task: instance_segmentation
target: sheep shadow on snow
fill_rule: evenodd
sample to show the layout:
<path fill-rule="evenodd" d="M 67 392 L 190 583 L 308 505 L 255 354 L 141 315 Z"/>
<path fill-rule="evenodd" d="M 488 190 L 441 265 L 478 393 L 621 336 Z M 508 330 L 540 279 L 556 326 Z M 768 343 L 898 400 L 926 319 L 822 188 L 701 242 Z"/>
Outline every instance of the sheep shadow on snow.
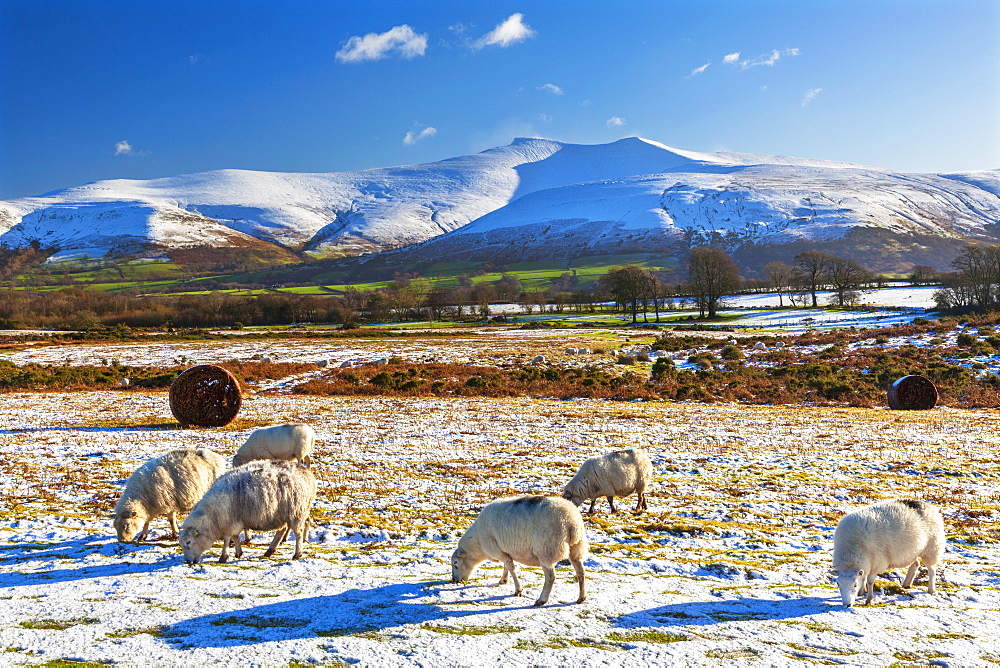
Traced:
<path fill-rule="evenodd" d="M 452 621 L 462 618 L 521 609 L 538 610 L 531 605 L 469 610 L 455 610 L 453 606 L 417 601 L 433 596 L 435 588 L 452 582 L 442 581 L 388 584 L 365 589 L 354 588 L 338 594 L 296 599 L 195 617 L 162 627 L 159 632 L 162 638 L 183 648 L 194 647 L 229 647 L 267 642 L 323 637 L 337 637 L 381 631 L 402 625 L 444 620 Z M 485 604 L 492 600 L 511 598 L 507 596 L 497 596 L 477 601 Z"/>
<path fill-rule="evenodd" d="M 786 620 L 829 612 L 840 606 L 838 596 L 832 595 L 828 598 L 812 597 L 778 599 L 743 598 L 713 602 L 688 602 L 661 606 L 624 615 L 614 620 L 613 625 L 620 628 L 704 626 L 733 621 Z"/>
<path fill-rule="evenodd" d="M 0 562 L 48 561 L 61 562 L 67 560 L 80 561 L 93 554 L 99 554 L 106 557 L 120 557 L 123 561 L 112 563 L 103 563 L 72 568 L 34 572 L 0 572 L 0 588 L 34 585 L 44 585 L 103 577 L 122 576 L 166 570 L 176 565 L 175 558 L 163 559 L 162 546 L 154 543 L 132 544 L 122 544 L 108 540 L 106 536 L 89 536 L 60 542 L 46 543 L 41 542 L 0 545 Z M 128 559 L 129 555 L 134 555 L 155 550 L 157 559 L 149 563 L 139 563 Z"/>

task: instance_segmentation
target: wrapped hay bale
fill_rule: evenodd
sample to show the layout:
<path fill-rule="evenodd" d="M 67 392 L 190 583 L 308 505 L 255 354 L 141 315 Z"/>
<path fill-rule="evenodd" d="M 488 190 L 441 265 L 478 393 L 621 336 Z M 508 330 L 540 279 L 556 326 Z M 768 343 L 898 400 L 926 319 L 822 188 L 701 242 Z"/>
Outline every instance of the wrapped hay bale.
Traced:
<path fill-rule="evenodd" d="M 928 378 L 918 375 L 909 375 L 901 378 L 892 383 L 888 390 L 887 395 L 889 407 L 894 410 L 926 410 L 934 407 L 939 397 L 935 385 Z"/>
<path fill-rule="evenodd" d="M 241 394 L 237 380 L 226 370 L 216 365 L 199 365 L 188 369 L 179 375 L 171 385 L 169 392 L 169 401 L 172 414 L 182 426 L 220 427 L 229 423 L 236 417 L 241 405 Z"/>

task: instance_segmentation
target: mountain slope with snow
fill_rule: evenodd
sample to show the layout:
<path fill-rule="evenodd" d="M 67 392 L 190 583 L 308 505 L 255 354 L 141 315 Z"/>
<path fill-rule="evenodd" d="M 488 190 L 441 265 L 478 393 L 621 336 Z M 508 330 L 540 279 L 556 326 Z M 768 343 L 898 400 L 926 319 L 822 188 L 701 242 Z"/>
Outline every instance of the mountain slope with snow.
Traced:
<path fill-rule="evenodd" d="M 62 250 L 97 248 L 113 254 L 144 248 L 273 244 L 318 255 L 353 255 L 415 245 L 414 256 L 522 259 L 552 255 L 648 251 L 681 252 L 692 243 L 717 242 L 732 250 L 754 244 L 825 243 L 865 230 L 878 230 L 881 235 L 957 240 L 996 239 L 1000 223 L 1000 170 L 938 175 L 908 174 L 842 163 L 775 156 L 684 151 L 635 137 L 600 145 L 578 145 L 524 137 L 507 146 L 432 163 L 352 172 L 304 174 L 224 170 L 149 180 L 110 180 L 0 203 L 0 244 L 13 248 L 33 243 Z"/>

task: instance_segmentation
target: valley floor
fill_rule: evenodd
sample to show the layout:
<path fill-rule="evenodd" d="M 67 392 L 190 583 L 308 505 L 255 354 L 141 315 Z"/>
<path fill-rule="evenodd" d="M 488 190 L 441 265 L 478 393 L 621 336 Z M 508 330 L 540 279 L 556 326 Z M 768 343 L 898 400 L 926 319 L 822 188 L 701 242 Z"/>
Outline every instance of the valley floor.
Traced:
<path fill-rule="evenodd" d="M 967 666 L 1000 663 L 1000 441 L 995 410 L 902 412 L 874 409 L 539 400 L 319 398 L 264 391 L 247 397 L 238 420 L 222 430 L 180 429 L 169 413 L 166 392 L 8 393 L 0 401 L 0 650 L 3 663 L 42 664 L 59 660 L 136 664 L 325 665 L 719 665 L 750 661 L 758 665 L 938 663 Z M 259 534 L 242 558 L 218 565 L 217 546 L 199 566 L 185 566 L 176 543 L 164 539 L 129 546 L 117 543 L 108 517 L 125 479 L 142 461 L 176 447 L 209 447 L 229 457 L 254 427 L 299 420 L 314 425 L 319 435 L 315 471 L 321 483 L 305 558 L 293 563 L 288 543 L 271 559 L 260 559 L 266 540 Z M 557 494 L 584 457 L 637 445 L 650 451 L 656 477 L 647 513 L 632 514 L 633 499 L 622 499 L 614 516 L 603 500 L 586 523 L 592 549 L 586 568 L 589 599 L 582 605 L 561 604 L 577 595 L 569 566 L 559 568 L 552 604 L 540 609 L 530 607 L 542 583 L 539 569 L 520 568 L 528 597 L 513 598 L 511 586 L 495 588 L 499 565 L 482 566 L 467 585 L 450 583 L 449 555 L 483 503 L 514 493 Z M 892 496 L 925 498 L 942 507 L 949 539 L 943 582 L 935 596 L 926 593 L 923 577 L 906 593 L 899 586 L 901 571 L 883 579 L 874 606 L 844 609 L 829 575 L 833 529 L 844 511 Z M 154 538 L 166 534 L 167 522 L 154 521 Z"/>

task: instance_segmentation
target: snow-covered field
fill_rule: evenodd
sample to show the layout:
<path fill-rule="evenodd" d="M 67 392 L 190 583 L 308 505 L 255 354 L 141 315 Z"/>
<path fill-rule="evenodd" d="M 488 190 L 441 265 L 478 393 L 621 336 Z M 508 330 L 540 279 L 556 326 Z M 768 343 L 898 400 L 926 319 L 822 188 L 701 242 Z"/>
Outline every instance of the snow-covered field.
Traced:
<path fill-rule="evenodd" d="M 302 397 L 288 394 L 274 383 L 255 387 L 234 424 L 217 430 L 182 430 L 172 421 L 165 392 L 20 393 L 3 395 L 0 407 L 0 652 L 5 663 L 43 663 L 61 660 L 155 664 L 568 665 L 798 665 L 801 661 L 850 665 L 927 664 L 986 665 L 1000 661 L 1000 464 L 994 411 L 937 410 L 909 413 L 885 410 L 585 401 Z M 320 434 L 315 471 L 321 483 L 306 557 L 292 563 L 290 543 L 263 560 L 263 535 L 238 560 L 217 564 L 217 547 L 200 566 L 185 566 L 176 543 L 159 539 L 140 545 L 117 544 L 108 516 L 126 478 L 142 461 L 175 447 L 209 447 L 229 456 L 255 426 L 295 421 L 311 422 Z M 539 569 L 521 568 L 527 597 L 512 598 L 512 586 L 494 588 L 500 565 L 481 567 L 470 584 L 451 584 L 448 558 L 459 536 L 487 500 L 514 493 L 557 493 L 585 456 L 636 445 L 651 452 L 655 473 L 649 513 L 608 515 L 606 502 L 589 518 L 588 601 L 576 606 L 570 567 L 560 567 L 550 606 L 531 608 L 542 581 Z M 884 587 L 874 606 L 844 609 L 829 578 L 832 531 L 842 513 L 857 505 L 897 496 L 925 498 L 942 507 L 950 540 L 939 593 L 927 595 L 923 578 L 907 593 L 898 588 L 901 572 L 879 580 Z M 552 332 L 518 332 L 495 357 L 553 342 Z M 242 355 L 207 347 L 195 362 Z M 112 359 L 124 350 L 70 347 Z M 196 354 L 184 348 L 156 352 L 168 359 Z M 488 357 L 492 350 L 472 336 L 476 354 Z M 330 357 L 331 351 L 302 349 L 300 356 Z M 168 531 L 162 518 L 154 524 L 154 538 Z"/>

